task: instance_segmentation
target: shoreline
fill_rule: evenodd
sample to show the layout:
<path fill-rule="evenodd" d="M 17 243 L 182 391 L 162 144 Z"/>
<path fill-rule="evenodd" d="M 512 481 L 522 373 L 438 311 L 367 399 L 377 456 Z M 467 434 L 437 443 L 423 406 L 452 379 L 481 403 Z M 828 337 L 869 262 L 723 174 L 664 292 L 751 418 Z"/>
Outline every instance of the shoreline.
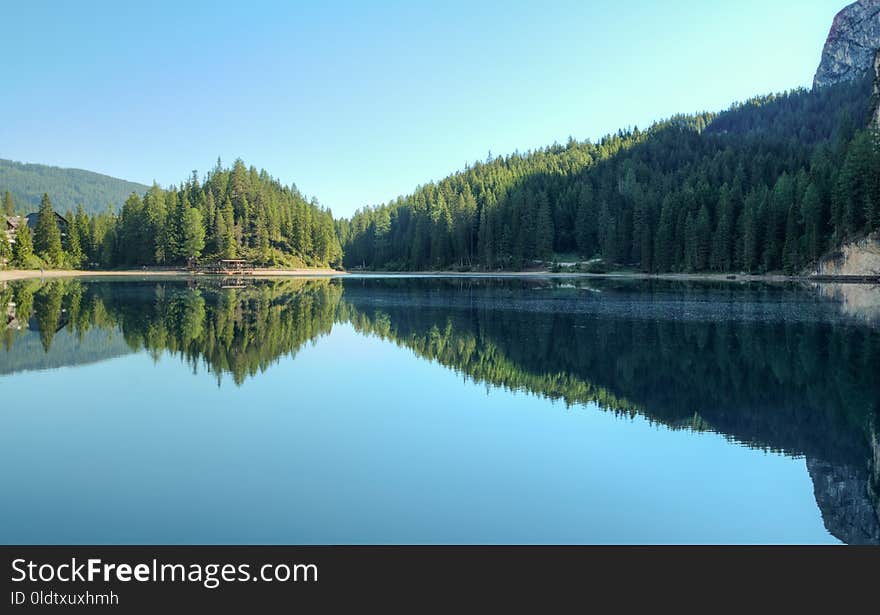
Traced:
<path fill-rule="evenodd" d="M 243 277 L 327 277 L 346 274 L 334 269 L 261 269 L 243 276 L 208 276 L 208 274 L 194 273 L 185 270 L 173 269 L 81 270 L 0 270 L 0 282 L 30 279 L 51 279 L 81 277 L 88 278 L 135 278 L 139 277 L 164 278 L 226 277 L 234 278 Z"/>
<path fill-rule="evenodd" d="M 647 280 L 784 283 L 789 282 L 839 283 L 880 284 L 880 276 L 791 276 L 780 274 L 723 274 L 705 273 L 701 274 L 679 273 L 651 274 L 632 272 L 588 273 L 555 273 L 542 271 L 490 272 L 449 272 L 427 271 L 402 272 L 396 271 L 360 271 L 356 272 L 342 271 L 327 268 L 303 269 L 259 269 L 242 276 L 217 276 L 176 269 L 82 270 L 0 270 L 0 282 L 30 279 L 50 279 L 80 277 L 87 278 L 192 278 L 199 277 L 262 278 L 285 277 L 405 277 L 430 278 L 574 278 Z"/>

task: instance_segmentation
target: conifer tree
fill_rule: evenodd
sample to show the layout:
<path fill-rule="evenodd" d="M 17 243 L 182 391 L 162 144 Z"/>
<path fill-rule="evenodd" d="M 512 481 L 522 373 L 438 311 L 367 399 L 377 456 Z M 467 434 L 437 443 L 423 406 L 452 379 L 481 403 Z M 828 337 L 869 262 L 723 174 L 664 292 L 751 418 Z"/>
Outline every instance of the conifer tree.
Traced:
<path fill-rule="evenodd" d="M 44 259 L 50 266 L 60 266 L 63 262 L 63 255 L 61 237 L 57 218 L 48 195 L 44 194 L 42 198 L 33 240 L 34 248 L 38 256 Z"/>
<path fill-rule="evenodd" d="M 786 237 L 783 250 L 783 268 L 786 274 L 792 275 L 798 272 L 800 268 L 800 241 L 802 234 L 800 229 L 800 225 L 798 209 L 796 205 L 792 204 L 789 209 L 786 222 Z"/>
<path fill-rule="evenodd" d="M 33 253 L 33 244 L 30 230 L 25 220 L 23 218 L 16 230 L 15 241 L 12 247 L 12 265 L 18 267 L 28 267 Z"/>
<path fill-rule="evenodd" d="M 90 218 L 85 212 L 82 205 L 78 205 L 72 224 L 76 226 L 78 238 L 80 243 L 83 258 L 83 262 L 87 264 L 94 261 L 94 243 L 92 237 L 92 226 Z"/>
<path fill-rule="evenodd" d="M 265 264 L 269 258 L 270 247 L 269 234 L 267 223 L 264 217 L 260 216 L 257 220 L 256 227 L 256 256 L 258 261 Z"/>
<path fill-rule="evenodd" d="M 66 246 L 67 261 L 70 267 L 75 268 L 81 267 L 83 263 L 83 258 L 82 243 L 80 237 L 80 231 L 79 227 L 75 222 L 75 218 L 71 217 L 74 222 L 69 223 Z"/>
<path fill-rule="evenodd" d="M 674 243 L 675 229 L 674 206 L 671 196 L 667 195 L 664 199 L 660 210 L 660 214 L 654 242 L 654 271 L 669 271 L 673 268 L 675 256 Z"/>
<path fill-rule="evenodd" d="M 220 217 L 223 219 L 223 235 L 220 240 L 222 258 L 231 259 L 236 258 L 236 243 L 234 219 L 233 207 L 229 198 L 227 198 L 224 203 Z"/>
<path fill-rule="evenodd" d="M 711 246 L 711 223 L 707 206 L 703 204 L 700 209 L 696 218 L 694 231 L 695 235 L 695 244 L 694 249 L 695 253 L 694 264 L 694 268 L 698 271 L 704 271 L 708 269 Z"/>
<path fill-rule="evenodd" d="M 551 256 L 553 249 L 554 227 L 549 202 L 546 194 L 542 192 L 538 195 L 538 199 L 535 234 L 535 254 L 541 259 L 546 259 Z"/>
<path fill-rule="evenodd" d="M 0 265 L 6 265 L 12 258 L 12 249 L 8 239 L 5 227 L 5 220 L 0 228 Z"/>
<path fill-rule="evenodd" d="M 193 207 L 189 207 L 186 211 L 181 226 L 181 233 L 180 256 L 183 258 L 196 258 L 200 256 L 205 244 L 205 230 L 199 210 Z"/>

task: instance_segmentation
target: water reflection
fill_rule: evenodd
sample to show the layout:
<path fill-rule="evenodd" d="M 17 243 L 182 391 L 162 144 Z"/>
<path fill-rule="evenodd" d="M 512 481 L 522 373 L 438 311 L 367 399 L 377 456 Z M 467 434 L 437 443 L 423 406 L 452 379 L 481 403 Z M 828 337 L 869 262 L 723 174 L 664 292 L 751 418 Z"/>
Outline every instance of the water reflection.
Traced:
<path fill-rule="evenodd" d="M 283 356 L 293 356 L 302 344 L 330 331 L 342 293 L 341 285 L 328 280 L 316 281 L 294 280 L 229 287 L 215 282 L 197 283 L 162 282 L 86 283 L 76 280 L 54 280 L 44 283 L 32 280 L 8 285 L 0 295 L 0 302 L 7 305 L 6 352 L 0 359 L 0 374 L 29 369 L 34 362 L 35 349 L 26 347 L 28 338 L 38 333 L 44 355 L 54 357 L 53 342 L 59 332 L 65 330 L 76 338 L 84 354 L 68 353 L 46 362 L 51 366 L 74 365 L 95 360 L 92 356 L 103 347 L 111 357 L 119 353 L 117 347 L 105 345 L 105 337 L 93 338 L 94 332 L 109 332 L 122 337 L 129 352 L 146 350 L 157 359 L 165 352 L 181 356 L 196 370 L 203 366 L 217 376 L 218 383 L 226 373 L 237 383 L 266 369 Z"/>
<path fill-rule="evenodd" d="M 486 385 L 527 392 L 577 405 L 591 402 L 608 411 L 626 415 L 641 415 L 668 428 L 716 432 L 745 445 L 805 457 L 825 525 L 832 534 L 848 543 L 880 543 L 880 384 L 875 373 L 880 360 L 880 332 L 876 327 L 875 288 L 846 286 L 815 289 L 785 286 L 566 280 L 414 279 L 355 278 L 310 280 L 288 279 L 223 283 L 206 278 L 195 281 L 87 282 L 78 280 L 24 281 L 0 288 L 0 306 L 5 306 L 4 352 L 0 352 L 0 374 L 93 362 L 131 352 L 149 352 L 157 361 L 165 352 L 181 357 L 192 370 L 207 369 L 222 387 L 225 376 L 238 385 L 331 330 L 335 323 L 350 323 L 359 333 L 391 342 Z"/>

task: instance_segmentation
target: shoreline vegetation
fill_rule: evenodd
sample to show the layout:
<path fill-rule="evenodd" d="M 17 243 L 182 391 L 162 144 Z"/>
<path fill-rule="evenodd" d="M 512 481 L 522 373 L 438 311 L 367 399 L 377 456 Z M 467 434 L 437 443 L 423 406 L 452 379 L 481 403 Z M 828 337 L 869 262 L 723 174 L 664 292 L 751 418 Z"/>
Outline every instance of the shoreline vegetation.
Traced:
<path fill-rule="evenodd" d="M 293 277 L 411 277 L 434 278 L 580 278 L 693 281 L 764 282 L 789 282 L 850 283 L 880 284 L 880 276 L 816 275 L 702 273 L 667 273 L 653 274 L 627 271 L 596 273 L 535 270 L 483 272 L 479 271 L 462 272 L 458 271 L 347 271 L 328 268 L 301 268 L 289 269 L 259 268 L 244 277 L 252 278 Z M 193 278 L 198 277 L 235 278 L 240 276 L 228 276 L 194 273 L 184 269 L 173 269 L 152 267 L 143 269 L 93 270 L 49 269 L 45 270 L 0 270 L 0 283 L 19 280 L 83 277 L 122 278 L 155 277 Z"/>

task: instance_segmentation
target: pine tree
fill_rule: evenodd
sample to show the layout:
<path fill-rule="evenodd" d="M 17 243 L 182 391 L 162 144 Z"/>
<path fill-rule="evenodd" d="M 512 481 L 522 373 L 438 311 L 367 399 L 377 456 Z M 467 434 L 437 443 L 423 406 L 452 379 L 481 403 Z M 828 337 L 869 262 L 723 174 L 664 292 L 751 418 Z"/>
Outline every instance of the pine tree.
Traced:
<path fill-rule="evenodd" d="M 801 235 L 799 215 L 797 206 L 793 203 L 789 210 L 786 221 L 786 237 L 783 249 L 783 269 L 786 274 L 793 275 L 799 271 L 801 259 L 800 254 L 800 241 Z"/>
<path fill-rule="evenodd" d="M 218 217 L 217 213 L 217 209 L 212 191 L 207 189 L 207 193 L 204 197 L 204 208 L 203 221 L 206 232 L 206 246 L 209 252 L 218 253 L 220 251 L 217 233 L 218 226 L 217 221 Z"/>
<path fill-rule="evenodd" d="M 735 225 L 734 221 L 735 215 L 732 196 L 729 188 L 725 184 L 720 191 L 717 209 L 718 215 L 718 220 L 712 244 L 712 250 L 710 262 L 712 268 L 716 271 L 731 271 L 733 267 Z"/>
<path fill-rule="evenodd" d="M 166 195 L 166 221 L 164 225 L 164 233 L 163 242 L 165 263 L 179 263 L 189 257 L 184 246 L 184 232 L 183 228 L 185 215 L 190 208 L 188 200 L 184 192 L 178 192 L 173 186 Z"/>
<path fill-rule="evenodd" d="M 595 214 L 593 208 L 593 194 L 592 189 L 589 183 L 585 183 L 579 192 L 578 197 L 577 213 L 575 219 L 575 239 L 578 250 L 581 256 L 589 258 L 595 255 L 598 251 L 596 243 Z"/>
<path fill-rule="evenodd" d="M 15 210 L 13 200 L 10 191 L 6 190 L 4 198 L 4 211 L 7 216 L 12 216 L 15 214 Z"/>
<path fill-rule="evenodd" d="M 152 262 L 155 253 L 152 247 L 152 235 L 150 226 L 146 215 L 143 200 L 136 194 L 132 192 L 126 200 L 122 209 L 119 228 L 120 252 L 119 256 L 123 262 L 130 264 L 146 264 Z"/>
<path fill-rule="evenodd" d="M 83 260 L 82 241 L 81 243 L 79 226 L 75 223 L 75 218 L 71 217 L 74 221 L 68 225 L 68 230 L 66 246 L 67 261 L 70 267 L 75 268 L 81 267 Z"/>
<path fill-rule="evenodd" d="M 41 205 L 38 216 L 38 221 L 34 233 L 34 251 L 51 266 L 60 266 L 63 262 L 63 256 L 61 236 L 56 215 L 52 207 L 48 194 L 44 194 L 41 201 Z"/>
<path fill-rule="evenodd" d="M 766 189 L 761 192 L 752 192 L 746 197 L 744 205 L 742 236 L 742 264 L 745 271 L 752 273 L 758 271 L 761 265 L 761 260 L 763 233 L 763 212 Z"/>
<path fill-rule="evenodd" d="M 200 256 L 205 244 L 205 231 L 200 212 L 197 208 L 190 207 L 185 212 L 181 227 L 182 236 L 181 247 L 181 255 L 185 258 L 196 258 Z"/>
<path fill-rule="evenodd" d="M 805 229 L 804 244 L 805 254 L 810 262 L 816 262 L 822 255 L 824 247 L 822 209 L 822 203 L 818 188 L 811 182 L 807 187 L 802 205 Z"/>
<path fill-rule="evenodd" d="M 538 204 L 536 220 L 535 237 L 535 256 L 542 260 L 548 259 L 553 253 L 554 228 L 549 201 L 545 193 L 541 192 L 538 196 Z"/>
<path fill-rule="evenodd" d="M 783 173 L 776 182 L 771 193 L 768 201 L 764 242 L 763 264 L 765 272 L 783 268 L 783 252 L 786 236 L 786 227 L 789 211 L 794 202 L 794 184 L 789 174 Z"/>
<path fill-rule="evenodd" d="M 78 205 L 77 210 L 74 217 L 73 224 L 76 228 L 83 256 L 83 261 L 87 264 L 95 261 L 95 251 L 94 242 L 92 236 L 92 224 L 90 219 L 83 209 L 82 205 Z"/>
<path fill-rule="evenodd" d="M 262 263 L 267 263 L 269 259 L 270 247 L 269 233 L 266 220 L 264 216 L 259 216 L 256 223 L 256 252 L 257 260 Z"/>
<path fill-rule="evenodd" d="M 237 248 L 234 224 L 234 214 L 232 204 L 228 196 L 224 203 L 221 214 L 223 221 L 224 234 L 220 241 L 221 245 L 221 253 L 223 258 L 230 259 L 236 258 Z"/>
<path fill-rule="evenodd" d="M 700 209 L 694 224 L 695 243 L 694 248 L 694 268 L 699 271 L 704 271 L 708 269 L 711 246 L 711 225 L 709 213 L 707 206 L 703 204 Z"/>
<path fill-rule="evenodd" d="M 479 217 L 478 246 L 478 258 L 485 270 L 492 270 L 494 267 L 494 235 L 488 207 L 484 206 L 480 211 Z"/>
<path fill-rule="evenodd" d="M 674 217 L 674 204 L 671 196 L 667 196 L 664 200 L 661 209 L 657 232 L 655 237 L 654 256 L 655 271 L 671 271 L 674 266 L 674 256 L 675 252 L 674 247 L 675 222 Z"/>
<path fill-rule="evenodd" d="M 5 227 L 6 225 L 4 221 L 0 230 L 0 265 L 5 265 L 12 259 L 12 249 L 8 239 Z"/>
<path fill-rule="evenodd" d="M 602 233 L 601 252 L 603 259 L 608 263 L 618 263 L 619 259 L 618 257 L 619 253 L 617 238 L 617 222 L 613 215 L 607 202 L 602 202 L 599 209 L 598 224 L 598 228 L 603 229 Z"/>
<path fill-rule="evenodd" d="M 167 219 L 166 196 L 165 192 L 155 182 L 143 197 L 143 204 L 145 223 L 148 229 L 148 234 L 142 255 L 145 262 L 154 262 L 160 264 L 165 263 L 165 226 Z"/>
<path fill-rule="evenodd" d="M 17 228 L 12 251 L 12 264 L 17 267 L 25 268 L 30 266 L 31 257 L 33 256 L 33 244 L 30 230 L 25 220 L 23 219 Z"/>

